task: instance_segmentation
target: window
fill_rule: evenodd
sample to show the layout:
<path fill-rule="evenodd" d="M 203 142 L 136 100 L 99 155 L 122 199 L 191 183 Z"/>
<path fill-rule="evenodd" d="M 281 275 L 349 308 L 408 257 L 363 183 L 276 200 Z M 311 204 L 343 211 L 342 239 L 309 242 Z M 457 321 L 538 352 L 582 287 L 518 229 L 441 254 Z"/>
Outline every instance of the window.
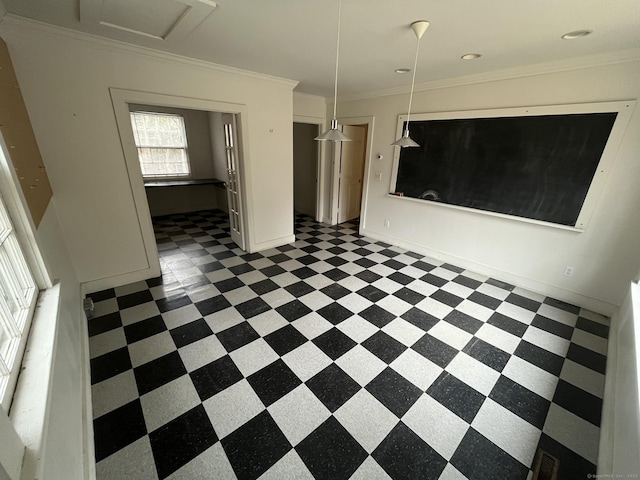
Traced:
<path fill-rule="evenodd" d="M 145 112 L 131 112 L 130 114 L 135 142 L 138 152 L 143 178 L 152 178 L 190 177 L 190 168 L 187 149 L 186 133 L 184 119 L 181 115 L 173 114 Z"/>
<path fill-rule="evenodd" d="M 35 282 L 18 242 L 15 231 L 10 220 L 4 203 L 0 196 L 0 400 L 3 407 L 8 411 L 14 387 L 18 377 L 19 369 L 26 342 L 29 325 L 35 307 L 38 290 Z"/>

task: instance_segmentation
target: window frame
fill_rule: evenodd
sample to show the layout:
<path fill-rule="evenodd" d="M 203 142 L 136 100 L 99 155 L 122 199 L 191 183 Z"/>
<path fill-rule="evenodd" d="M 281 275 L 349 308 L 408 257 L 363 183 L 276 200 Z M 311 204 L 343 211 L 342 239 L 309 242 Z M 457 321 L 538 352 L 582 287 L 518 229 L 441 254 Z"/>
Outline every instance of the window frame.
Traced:
<path fill-rule="evenodd" d="M 136 149 L 140 166 L 140 170 L 144 181 L 168 181 L 189 180 L 193 178 L 193 170 L 190 162 L 186 120 L 184 116 L 179 113 L 159 112 L 143 110 L 130 110 L 129 115 L 134 141 L 134 145 Z M 134 123 L 134 117 L 136 114 L 156 116 L 157 117 L 172 117 L 180 119 L 182 131 L 182 136 L 184 140 L 184 146 L 177 147 L 160 145 L 156 146 L 146 145 L 143 146 L 139 145 L 137 132 Z M 184 152 L 186 166 L 189 172 L 185 174 L 168 175 L 146 174 L 144 172 L 141 150 L 146 149 L 173 149 L 180 150 Z"/>
<path fill-rule="evenodd" d="M 31 279 L 32 295 L 27 309 L 22 312 L 20 339 L 14 349 L 13 360 L 8 377 L 0 373 L 4 378 L 0 379 L 0 405 L 7 413 L 10 408 L 30 331 L 31 322 L 33 318 L 40 291 L 51 287 L 52 283 L 43 258 L 37 246 L 35 235 L 36 228 L 31 217 L 26 208 L 26 201 L 19 185 L 19 181 L 12 163 L 10 153 L 3 136 L 0 133 L 0 200 L 8 218 L 13 230 L 11 234 L 14 238 L 24 263 L 23 268 L 28 269 Z"/>

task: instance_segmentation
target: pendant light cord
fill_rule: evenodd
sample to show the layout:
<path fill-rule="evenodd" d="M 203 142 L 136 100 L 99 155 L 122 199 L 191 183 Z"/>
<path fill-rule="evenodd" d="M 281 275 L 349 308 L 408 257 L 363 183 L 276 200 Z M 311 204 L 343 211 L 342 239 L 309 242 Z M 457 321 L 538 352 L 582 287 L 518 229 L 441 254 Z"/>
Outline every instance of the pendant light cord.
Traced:
<path fill-rule="evenodd" d="M 337 33 L 336 61 L 335 75 L 334 90 L 334 97 L 333 118 L 336 119 L 337 103 L 338 76 L 339 51 L 340 47 L 340 39 L 341 17 L 341 6 L 342 0 L 339 0 L 338 22 Z"/>
<path fill-rule="evenodd" d="M 414 90 L 415 79 L 417 66 L 418 57 L 420 42 L 420 38 L 417 38 L 416 55 L 415 53 L 414 65 L 411 89 L 409 103 L 407 119 L 407 125 L 406 130 L 408 131 L 411 112 L 412 103 L 412 99 Z"/>

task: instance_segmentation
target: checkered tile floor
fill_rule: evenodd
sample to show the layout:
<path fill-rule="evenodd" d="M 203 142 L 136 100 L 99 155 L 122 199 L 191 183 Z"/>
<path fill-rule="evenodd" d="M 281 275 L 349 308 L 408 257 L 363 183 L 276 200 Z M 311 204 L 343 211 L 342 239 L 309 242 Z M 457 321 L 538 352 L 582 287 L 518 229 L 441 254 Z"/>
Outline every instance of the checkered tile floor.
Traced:
<path fill-rule="evenodd" d="M 560 460 L 560 479 L 578 479 L 595 472 L 605 368 L 608 320 L 594 313 L 379 242 L 360 237 L 353 222 L 333 227 L 316 223 L 308 217 L 296 216 L 296 243 L 259 253 L 245 254 L 232 244 L 223 212 L 211 211 L 155 219 L 163 277 L 92 294 L 96 312 L 89 322 L 97 479 L 424 479 L 526 479 L 532 469 L 539 446 Z"/>

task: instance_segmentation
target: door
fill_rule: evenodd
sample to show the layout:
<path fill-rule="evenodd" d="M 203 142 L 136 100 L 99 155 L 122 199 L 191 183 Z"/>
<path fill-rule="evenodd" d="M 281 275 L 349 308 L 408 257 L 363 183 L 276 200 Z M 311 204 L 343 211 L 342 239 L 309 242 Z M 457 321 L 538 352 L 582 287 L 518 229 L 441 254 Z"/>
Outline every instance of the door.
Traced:
<path fill-rule="evenodd" d="M 338 199 L 338 223 L 342 223 L 356 218 L 360 215 L 365 158 L 367 131 L 367 126 L 354 126 L 344 125 L 343 132 L 353 141 L 349 142 L 342 142 L 342 146 L 340 158 L 339 188 Z"/>
<path fill-rule="evenodd" d="M 238 247 L 245 251 L 245 246 L 243 232 L 242 211 L 240 197 L 240 185 L 237 161 L 237 153 L 235 133 L 235 116 L 231 114 L 223 114 L 223 120 L 228 179 L 227 184 L 227 199 L 228 203 L 230 232 L 231 238 Z"/>

